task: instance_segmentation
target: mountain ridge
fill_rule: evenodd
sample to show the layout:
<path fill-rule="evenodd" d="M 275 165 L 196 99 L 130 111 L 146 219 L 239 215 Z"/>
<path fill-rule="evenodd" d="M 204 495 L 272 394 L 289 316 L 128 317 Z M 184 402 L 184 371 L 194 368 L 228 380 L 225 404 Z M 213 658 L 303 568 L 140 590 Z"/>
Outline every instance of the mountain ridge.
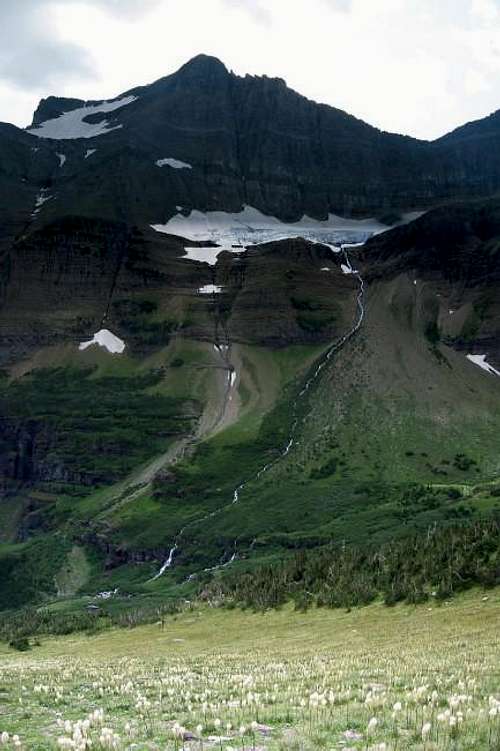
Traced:
<path fill-rule="evenodd" d="M 383 134 L 402 137 L 422 143 L 433 143 L 452 136 L 481 123 L 488 124 L 500 117 L 500 109 L 492 112 L 488 115 L 468 121 L 439 136 L 432 139 L 427 139 L 396 131 L 392 131 L 372 125 L 362 118 L 347 112 L 329 103 L 315 100 L 288 86 L 285 80 L 281 77 L 246 73 L 242 75 L 236 74 L 226 66 L 220 58 L 204 53 L 200 53 L 181 65 L 175 72 L 164 75 L 148 84 L 134 86 L 110 98 L 85 100 L 55 95 L 50 95 L 41 99 L 35 111 L 32 125 L 26 126 L 25 130 L 31 129 L 39 119 L 36 114 L 43 103 L 51 101 L 66 102 L 70 107 L 88 104 L 98 104 L 115 101 L 130 95 L 138 95 L 149 89 L 161 88 L 169 79 L 175 76 L 181 77 L 187 73 L 202 77 L 217 71 L 219 74 L 237 78 L 241 80 L 247 79 L 269 81 L 282 87 L 301 98 L 318 106 L 327 108 L 343 114 Z"/>
<path fill-rule="evenodd" d="M 456 134 L 430 142 L 382 131 L 330 105 L 316 103 L 288 88 L 283 80 L 264 76 L 236 76 L 216 58 L 200 55 L 183 65 L 179 70 L 148 85 L 131 88 L 111 100 L 98 102 L 50 97 L 42 100 L 34 116 L 35 130 L 12 132 L 11 137 L 25 144 L 27 160 L 36 161 L 41 150 L 53 154 L 53 165 L 33 188 L 61 184 L 57 212 L 51 212 L 54 203 L 46 205 L 36 219 L 84 210 L 89 215 L 122 218 L 124 214 L 136 223 L 159 223 L 172 216 L 180 203 L 185 209 L 238 211 L 245 203 L 284 220 L 296 220 L 305 214 L 320 219 L 332 213 L 348 216 L 376 216 L 432 207 L 444 201 L 490 194 L 500 188 L 500 153 L 481 134 L 485 120 L 467 125 L 467 145 L 457 153 Z M 58 128 L 57 117 L 63 112 L 83 112 L 71 139 L 53 140 L 32 135 L 46 123 Z M 156 161 L 170 157 L 191 165 L 191 169 L 158 168 Z M 494 116 L 487 128 L 494 131 L 498 121 Z M 118 182 L 125 188 L 117 204 Z M 61 170 L 58 155 L 63 151 L 66 158 Z M 86 159 L 87 150 L 93 150 L 92 162 Z M 80 129 L 86 138 L 77 138 Z M 0 163 L 3 150 L 0 138 Z M 95 178 L 88 173 L 91 165 Z"/>

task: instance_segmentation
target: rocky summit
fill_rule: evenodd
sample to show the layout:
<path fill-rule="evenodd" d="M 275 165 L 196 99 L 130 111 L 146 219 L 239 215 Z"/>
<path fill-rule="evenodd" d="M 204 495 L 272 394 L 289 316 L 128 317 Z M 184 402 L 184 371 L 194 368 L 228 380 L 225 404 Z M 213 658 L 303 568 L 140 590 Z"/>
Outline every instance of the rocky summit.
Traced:
<path fill-rule="evenodd" d="M 396 571 L 408 539 L 459 526 L 469 546 L 476 526 L 493 520 L 500 505 L 500 116 L 496 113 L 431 142 L 380 131 L 340 110 L 305 99 L 277 78 L 234 75 L 218 59 L 201 54 L 167 77 L 101 102 L 51 96 L 41 101 L 27 130 L 0 124 L 0 609 L 69 601 L 101 592 L 124 603 L 155 603 L 176 596 L 222 597 L 266 581 L 267 602 L 332 562 L 333 551 L 382 549 Z M 358 586 L 361 599 L 378 590 L 375 580 Z M 485 561 L 469 580 L 493 576 Z M 254 573 L 281 562 L 280 575 Z"/>

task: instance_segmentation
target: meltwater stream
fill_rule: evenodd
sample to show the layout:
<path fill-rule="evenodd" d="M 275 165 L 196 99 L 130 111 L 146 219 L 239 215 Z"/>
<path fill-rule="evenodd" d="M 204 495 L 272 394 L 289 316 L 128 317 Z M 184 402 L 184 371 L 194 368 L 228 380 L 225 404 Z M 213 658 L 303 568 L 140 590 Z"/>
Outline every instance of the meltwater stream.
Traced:
<path fill-rule="evenodd" d="M 169 552 L 168 557 L 151 581 L 158 579 L 173 565 L 175 555 L 179 548 L 179 543 L 187 529 L 215 517 L 238 502 L 240 498 L 241 491 L 252 482 L 258 479 L 288 455 L 296 442 L 295 436 L 299 421 L 297 410 L 300 402 L 307 394 L 332 356 L 342 348 L 358 331 L 362 325 L 365 316 L 364 297 L 364 282 L 359 270 L 353 268 L 346 245 L 341 245 L 340 250 L 336 247 L 328 245 L 334 253 L 342 252 L 345 262 L 342 266 L 344 272 L 352 275 L 358 280 L 359 288 L 356 300 L 356 315 L 354 323 L 350 330 L 338 340 L 332 344 L 323 356 L 313 372 L 306 381 L 292 404 L 292 411 L 294 415 L 287 442 L 280 450 L 276 457 L 262 466 L 259 470 L 236 487 L 231 501 L 199 518 L 191 521 L 180 529 Z M 234 542 L 234 550 L 230 559 L 213 566 L 191 574 L 187 580 L 192 580 L 200 573 L 211 572 L 230 565 L 237 557 L 236 547 L 237 541 Z"/>

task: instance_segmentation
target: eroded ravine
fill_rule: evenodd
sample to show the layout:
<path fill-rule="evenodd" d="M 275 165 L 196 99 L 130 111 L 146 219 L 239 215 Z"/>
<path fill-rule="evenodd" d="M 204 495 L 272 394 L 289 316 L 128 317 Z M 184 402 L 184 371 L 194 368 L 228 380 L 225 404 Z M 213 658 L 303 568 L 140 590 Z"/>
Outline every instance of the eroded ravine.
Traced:
<path fill-rule="evenodd" d="M 212 293 L 212 304 L 214 321 L 213 338 L 213 347 L 219 363 L 211 367 L 222 373 L 223 384 L 215 386 L 219 392 L 215 414 L 210 414 L 210 410 L 205 410 L 209 414 L 202 415 L 195 430 L 172 445 L 163 453 L 150 461 L 141 469 L 108 490 L 106 500 L 102 502 L 102 506 L 98 516 L 101 520 L 145 494 L 150 489 L 157 475 L 162 471 L 182 461 L 203 440 L 221 430 L 227 424 L 228 414 L 236 384 L 236 369 L 231 360 L 231 345 L 226 328 L 220 320 L 217 310 L 217 298 L 215 293 Z M 104 323 L 107 314 L 103 318 Z"/>
<path fill-rule="evenodd" d="M 292 403 L 292 411 L 293 417 L 288 437 L 285 445 L 280 448 L 276 457 L 262 466 L 258 471 L 240 483 L 234 490 L 232 500 L 216 509 L 200 517 L 189 522 L 180 529 L 169 552 L 168 557 L 152 580 L 156 579 L 163 575 L 167 569 L 172 567 L 181 540 L 187 530 L 212 519 L 239 502 L 241 493 L 249 484 L 259 479 L 273 467 L 288 455 L 296 442 L 296 435 L 299 422 L 298 407 L 305 398 L 325 367 L 331 359 L 361 328 L 365 315 L 364 296 L 365 290 L 364 281 L 359 271 L 353 267 L 347 246 L 341 244 L 340 251 L 344 257 L 345 265 L 344 273 L 352 274 L 358 281 L 358 292 L 356 298 L 356 312 L 353 326 L 339 339 L 334 342 L 323 355 L 313 372 L 307 379 Z M 229 565 L 236 559 L 237 555 L 237 539 L 233 546 L 232 556 L 225 561 L 226 552 L 219 564 L 191 574 L 188 578 L 190 580 L 196 577 L 198 573 L 214 571 Z M 232 367 L 228 354 L 227 355 L 228 367 Z M 331 247 L 332 252 L 339 252 Z"/>

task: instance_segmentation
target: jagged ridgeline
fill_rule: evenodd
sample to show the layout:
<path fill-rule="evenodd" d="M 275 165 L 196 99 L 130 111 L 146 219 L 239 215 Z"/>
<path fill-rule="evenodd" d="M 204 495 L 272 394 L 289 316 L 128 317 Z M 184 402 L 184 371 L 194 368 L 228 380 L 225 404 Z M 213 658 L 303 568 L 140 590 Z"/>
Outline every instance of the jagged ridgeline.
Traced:
<path fill-rule="evenodd" d="M 234 76 L 216 59 L 200 56 L 170 76 L 102 103 L 50 97 L 42 101 L 29 130 L 0 126 L 0 608 L 11 609 L 38 603 L 80 611 L 90 596 L 106 591 L 109 613 L 135 605 L 147 608 L 196 590 L 263 607 L 307 591 L 326 604 L 365 602 L 377 594 L 416 600 L 432 587 L 449 592 L 436 564 L 452 534 L 454 549 L 479 550 L 477 567 L 466 554 L 456 570 L 469 581 L 492 584 L 497 578 L 494 518 L 500 507 L 500 219 L 497 114 L 430 143 L 381 132 L 338 110 L 306 100 L 277 79 Z M 427 540 L 431 529 L 433 544 L 411 543 L 430 559 L 427 579 L 423 559 L 401 579 L 397 571 L 407 540 Z M 359 596 L 334 587 L 331 577 L 350 578 Z M 383 555 L 387 569 L 372 566 Z"/>

